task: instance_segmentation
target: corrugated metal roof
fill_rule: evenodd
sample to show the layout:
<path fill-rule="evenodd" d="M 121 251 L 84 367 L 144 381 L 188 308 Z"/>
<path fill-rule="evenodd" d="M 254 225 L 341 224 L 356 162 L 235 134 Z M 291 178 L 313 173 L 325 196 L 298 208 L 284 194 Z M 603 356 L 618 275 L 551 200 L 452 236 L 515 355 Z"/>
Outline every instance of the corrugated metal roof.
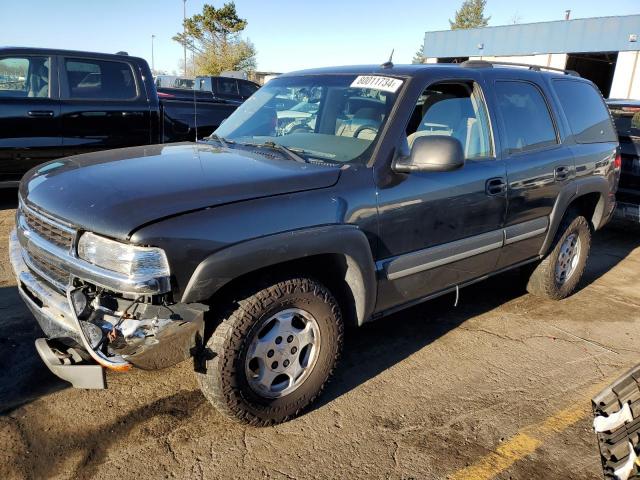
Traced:
<path fill-rule="evenodd" d="M 424 54 L 428 57 L 498 56 L 543 54 L 552 53 L 572 53 L 640 50 L 640 15 L 630 15 L 579 19 L 467 29 L 426 32 Z M 632 34 L 636 34 L 639 39 L 635 42 L 629 41 Z M 482 43 L 483 49 L 477 48 Z"/>

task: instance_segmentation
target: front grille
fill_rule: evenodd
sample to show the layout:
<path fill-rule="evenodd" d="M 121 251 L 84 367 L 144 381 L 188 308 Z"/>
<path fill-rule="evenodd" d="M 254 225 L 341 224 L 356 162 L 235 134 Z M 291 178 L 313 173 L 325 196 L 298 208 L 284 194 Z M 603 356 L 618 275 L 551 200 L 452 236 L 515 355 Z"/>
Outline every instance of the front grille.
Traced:
<path fill-rule="evenodd" d="M 31 233 L 52 245 L 63 249 L 66 255 L 73 245 L 76 232 L 73 228 L 60 221 L 55 220 L 26 206 L 21 200 L 19 208 L 19 224 L 22 229 Z M 23 245 L 26 250 L 24 256 L 27 265 L 32 272 L 58 291 L 64 292 L 70 278 L 70 273 L 64 270 L 59 262 L 46 253 L 51 247 L 42 246 L 38 247 L 28 242 Z"/>
<path fill-rule="evenodd" d="M 32 252 L 28 254 L 30 262 L 35 269 L 34 273 L 35 273 L 56 288 L 57 290 L 64 291 L 65 287 L 69 282 L 69 278 L 70 274 L 58 266 L 53 264 L 43 257 Z"/>
<path fill-rule="evenodd" d="M 72 246 L 74 235 L 73 231 L 55 223 L 43 216 L 35 213 L 28 209 L 22 209 L 22 213 L 30 230 L 56 246 L 68 249 Z"/>

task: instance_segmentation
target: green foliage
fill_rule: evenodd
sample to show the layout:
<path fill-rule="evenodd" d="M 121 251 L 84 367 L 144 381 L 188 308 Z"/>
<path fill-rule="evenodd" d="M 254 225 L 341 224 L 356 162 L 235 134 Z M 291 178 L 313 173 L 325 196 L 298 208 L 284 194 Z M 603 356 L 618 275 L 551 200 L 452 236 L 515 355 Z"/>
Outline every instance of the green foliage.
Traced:
<path fill-rule="evenodd" d="M 247 25 L 247 21 L 238 16 L 234 2 L 229 2 L 218 8 L 208 4 L 204 5 L 202 13 L 189 18 L 184 21 L 184 31 L 175 35 L 173 39 L 188 49 L 193 55 L 193 66 L 197 75 L 218 75 L 224 71 L 232 71 L 236 70 L 249 71 L 256 70 L 256 51 L 254 45 L 248 40 L 242 39 L 240 35 Z"/>
<path fill-rule="evenodd" d="M 455 17 L 454 21 L 449 20 L 450 26 L 452 30 L 459 29 L 466 29 L 487 26 L 491 17 L 484 17 L 484 10 L 486 6 L 486 0 L 465 0 L 458 11 L 455 12 Z"/>
<path fill-rule="evenodd" d="M 413 57 L 412 62 L 414 64 L 422 64 L 426 63 L 426 58 L 424 54 L 424 44 L 422 44 L 416 52 Z"/>

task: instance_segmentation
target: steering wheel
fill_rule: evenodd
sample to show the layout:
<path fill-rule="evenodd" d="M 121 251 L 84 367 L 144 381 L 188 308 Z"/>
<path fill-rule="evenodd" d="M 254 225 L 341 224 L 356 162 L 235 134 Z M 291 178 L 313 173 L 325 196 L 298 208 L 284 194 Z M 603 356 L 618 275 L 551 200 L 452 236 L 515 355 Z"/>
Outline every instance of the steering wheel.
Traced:
<path fill-rule="evenodd" d="M 360 134 L 361 133 L 366 130 L 370 130 L 374 132 L 374 135 L 378 133 L 378 128 L 374 126 L 370 125 L 363 125 L 356 129 L 356 130 L 353 135 L 353 138 L 358 138 Z"/>

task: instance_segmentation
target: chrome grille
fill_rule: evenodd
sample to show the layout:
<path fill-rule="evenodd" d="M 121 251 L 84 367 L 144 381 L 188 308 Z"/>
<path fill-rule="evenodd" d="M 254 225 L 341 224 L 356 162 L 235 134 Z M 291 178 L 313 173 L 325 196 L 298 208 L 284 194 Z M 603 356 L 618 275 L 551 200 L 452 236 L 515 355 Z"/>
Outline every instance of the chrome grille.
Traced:
<path fill-rule="evenodd" d="M 27 208 L 23 207 L 21 211 L 27 224 L 28 228 L 41 237 L 59 247 L 66 248 L 71 248 L 75 233 L 72 229 L 59 224 Z"/>
<path fill-rule="evenodd" d="M 42 256 L 30 252 L 28 255 L 28 266 L 39 276 L 58 290 L 64 292 L 67 284 L 69 283 L 70 274 L 58 266 L 53 264 Z"/>
<path fill-rule="evenodd" d="M 69 252 L 73 246 L 76 232 L 71 226 L 56 220 L 29 207 L 20 201 L 18 217 L 18 225 L 27 235 L 32 234 L 36 237 L 51 244 L 51 249 L 56 248 Z M 57 290 L 64 292 L 69 282 L 70 273 L 63 268 L 55 256 L 48 255 L 48 247 L 37 248 L 28 241 L 22 244 L 24 250 L 23 257 L 29 269 L 40 278 Z"/>

